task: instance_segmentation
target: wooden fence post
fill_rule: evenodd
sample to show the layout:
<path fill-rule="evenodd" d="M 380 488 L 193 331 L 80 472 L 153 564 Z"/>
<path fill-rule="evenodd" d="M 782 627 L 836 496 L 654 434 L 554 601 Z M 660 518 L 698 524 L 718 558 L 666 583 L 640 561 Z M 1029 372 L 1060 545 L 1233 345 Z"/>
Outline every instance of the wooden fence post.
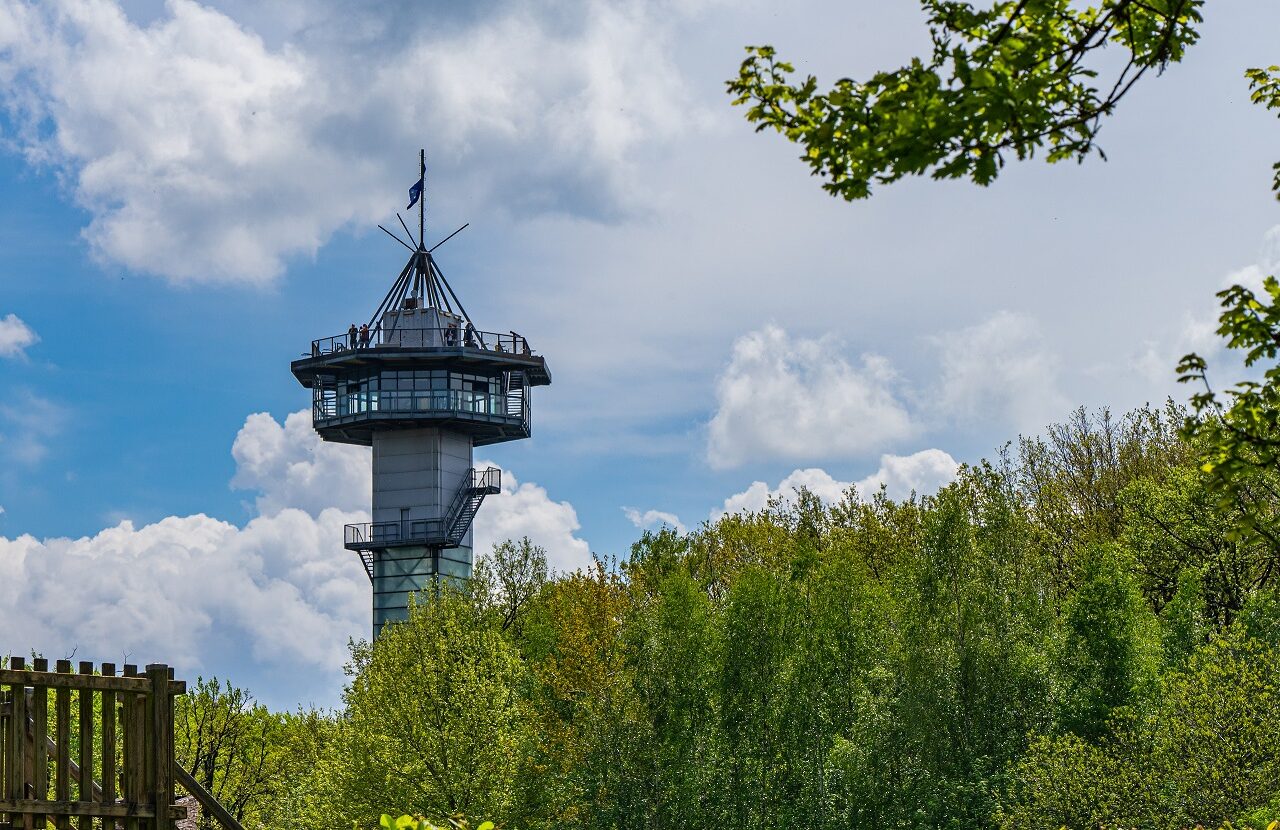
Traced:
<path fill-rule="evenodd" d="M 116 731 L 116 692 L 109 690 L 104 690 L 101 697 L 102 735 L 102 799 L 104 803 L 114 803 L 117 796 L 117 775 L 116 754 L 117 750 Z M 115 667 L 114 663 L 102 663 L 101 672 L 104 677 L 115 677 Z M 110 830 L 116 823 L 104 821 L 104 830 Z"/>
<path fill-rule="evenodd" d="M 122 692 L 122 722 L 124 734 L 124 754 L 122 796 L 126 803 L 135 805 L 142 800 L 141 794 L 145 770 L 145 763 L 143 757 L 143 720 L 138 717 L 138 694 L 132 691 Z M 137 665 L 125 664 L 123 668 L 124 675 L 130 677 L 138 677 Z M 139 830 L 139 819 L 130 817 L 125 820 L 125 830 Z"/>
<path fill-rule="evenodd" d="M 94 764 L 94 694 L 92 689 L 85 685 L 77 691 L 78 702 L 79 750 L 79 774 L 77 790 L 77 797 L 80 802 L 93 802 Z M 93 830 L 93 817 L 83 815 L 79 820 L 79 830 Z M 82 661 L 79 665 L 79 675 L 94 675 L 92 662 Z"/>
<path fill-rule="evenodd" d="M 21 800 L 26 798 L 27 733 L 25 728 L 27 720 L 25 682 L 15 682 L 10 687 L 10 714 L 9 731 L 10 747 L 8 755 L 9 779 L 8 786 L 9 798 L 13 800 Z M 25 659 L 17 657 L 10 657 L 11 669 L 20 671 L 25 670 Z M 31 821 L 29 815 L 23 814 L 24 827 Z M 17 818 L 13 817 L 12 823 L 17 825 Z"/>
<path fill-rule="evenodd" d="M 32 753 L 34 762 L 33 791 L 32 798 L 45 801 L 48 797 L 48 768 L 46 752 L 48 725 L 48 688 L 34 683 L 30 709 L 30 717 L 32 721 Z M 48 673 L 48 661 L 44 658 L 36 658 L 33 662 L 34 672 Z M 46 816 L 42 814 L 33 814 L 33 825 L 42 830 L 46 827 Z"/>
<path fill-rule="evenodd" d="M 8 795 L 9 774 L 8 770 L 9 766 L 8 755 L 10 744 L 9 734 L 10 712 L 9 693 L 0 685 L 0 794 L 7 799 Z M 0 826 L 11 827 L 11 818 L 9 814 L 0 810 L 0 817 L 3 817 Z"/>
<path fill-rule="evenodd" d="M 55 763 L 55 799 L 60 802 L 70 802 L 70 781 L 71 777 L 70 764 L 70 689 L 64 685 L 59 685 L 55 690 L 55 741 L 57 745 Z M 55 817 L 56 826 L 61 830 L 70 830 L 71 824 L 68 816 L 60 814 Z M 71 664 L 69 660 L 57 660 L 56 668 L 57 674 L 71 674 Z"/>
<path fill-rule="evenodd" d="M 169 668 L 163 664 L 152 664 L 147 666 L 147 675 L 151 682 L 150 696 L 152 733 L 151 752 L 154 756 L 152 800 L 156 806 L 155 830 L 173 830 L 174 825 L 169 810 L 174 801 L 173 769 L 174 757 L 173 722 L 173 706 L 169 691 Z"/>

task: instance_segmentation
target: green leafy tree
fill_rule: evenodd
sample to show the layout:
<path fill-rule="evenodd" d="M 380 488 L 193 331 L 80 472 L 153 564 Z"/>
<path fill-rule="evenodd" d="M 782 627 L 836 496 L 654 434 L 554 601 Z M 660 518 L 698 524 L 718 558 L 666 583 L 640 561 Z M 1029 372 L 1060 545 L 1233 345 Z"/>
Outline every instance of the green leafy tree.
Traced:
<path fill-rule="evenodd" d="M 570 574 L 547 575 L 532 541 L 501 545 L 462 591 L 443 586 L 420 597 L 408 622 L 389 627 L 377 645 L 355 645 L 343 710 L 273 716 L 272 762 L 263 767 L 272 797 L 256 823 L 395 830 L 463 827 L 467 815 L 529 830 L 609 827 L 618 830 L 803 827 L 1185 827 L 1230 819 L 1237 826 L 1265 827 L 1280 799 L 1273 748 L 1280 612 L 1257 541 L 1227 539 L 1235 525 L 1198 471 L 1198 445 L 1180 433 L 1180 411 L 1145 409 L 1119 417 L 1082 411 L 987 462 L 966 467 L 939 493 L 894 502 L 884 491 L 827 505 L 803 490 L 753 513 L 722 517 L 687 534 L 645 533 L 624 565 L 602 561 Z"/>
<path fill-rule="evenodd" d="M 1178 575 L 1176 593 L 1161 611 L 1162 647 L 1166 666 L 1178 667 L 1200 646 L 1204 644 L 1212 632 L 1204 594 L 1204 579 L 1201 571 L 1194 568 L 1186 568 Z"/>
<path fill-rule="evenodd" d="M 1029 733 L 1049 726 L 1051 615 L 1048 569 L 1029 544 L 1031 539 L 1010 478 L 995 467 L 986 466 L 964 472 L 958 481 L 939 492 L 924 514 L 921 545 L 893 576 L 898 588 L 893 623 L 901 632 L 896 671 L 900 679 L 893 704 L 896 740 L 876 752 L 881 756 L 897 754 L 908 796 L 895 806 L 895 823 L 909 822 L 918 810 L 935 817 L 939 826 L 971 826 L 986 821 L 994 808 L 991 796 L 1008 762 L 1022 753 Z"/>
<path fill-rule="evenodd" d="M 273 807 L 286 785 L 289 757 L 283 752 L 285 737 L 284 718 L 256 702 L 249 692 L 217 679 L 198 678 L 184 695 L 175 697 L 174 725 L 175 735 L 175 759 L 242 824 L 249 828 L 266 826 Z M 202 828 L 215 827 L 211 817 L 202 815 Z"/>
<path fill-rule="evenodd" d="M 1237 529 L 1246 515 L 1234 505 L 1221 505 L 1202 472 L 1189 464 L 1177 468 L 1158 479 L 1149 478 L 1133 482 L 1124 493 L 1125 522 L 1119 538 L 1132 553 L 1142 589 L 1153 608 L 1163 613 L 1164 607 L 1183 587 L 1182 580 L 1195 578 L 1203 610 L 1218 628 L 1227 626 L 1241 610 L 1251 593 L 1271 583 L 1274 554 L 1258 536 L 1240 534 Z"/>
<path fill-rule="evenodd" d="M 1160 661 L 1160 643 L 1157 623 L 1121 553 L 1109 545 L 1092 551 L 1083 569 L 1083 578 L 1068 607 L 1064 621 L 1065 635 L 1061 658 L 1062 708 L 1061 723 L 1063 728 L 1089 739 L 1096 739 L 1105 733 L 1107 718 L 1118 708 L 1134 704 L 1140 696 L 1150 693 Z"/>
<path fill-rule="evenodd" d="M 1004 828 L 1043 827 L 1216 827 L 1230 821 L 1234 826 L 1264 826 L 1273 819 L 1280 778 L 1280 746 L 1275 739 L 1275 725 L 1280 719 L 1280 660 L 1272 647 L 1250 636 L 1240 625 L 1197 650 L 1186 666 L 1165 676 L 1154 705 L 1144 713 L 1126 713 L 1111 722 L 1108 735 L 1095 744 L 1072 735 L 1039 738 L 1014 769 L 1011 785 L 996 818 Z"/>
<path fill-rule="evenodd" d="M 671 817 L 695 815 L 708 810 L 717 788 L 714 774 L 719 755 L 715 722 L 718 717 L 718 700 L 714 693 L 715 669 L 720 662 L 718 625 L 709 599 L 687 572 L 675 572 L 664 581 L 655 600 L 633 614 L 625 632 L 629 675 L 633 679 L 638 713 L 643 717 L 642 739 L 634 748 L 651 780 L 643 789 L 648 793 L 644 811 L 650 815 Z"/>
<path fill-rule="evenodd" d="M 521 653 L 535 681 L 532 690 L 536 743 L 525 771 L 522 793 L 530 805 L 525 812 L 549 827 L 608 826 L 621 823 L 618 818 L 638 814 L 645 798 L 634 759 L 646 733 L 622 631 L 633 614 L 633 592 L 617 572 L 598 560 L 590 568 L 563 575 L 549 582 L 529 608 L 519 639 Z"/>
<path fill-rule="evenodd" d="M 1132 815 L 1135 808 L 1145 797 L 1142 784 L 1133 768 L 1106 747 L 1100 747 L 1073 733 L 1054 736 L 1040 735 L 1032 742 L 1026 754 L 1013 768 L 1009 783 L 995 814 L 995 821 L 1006 830 L 1022 830 L 1026 828 L 1063 828 L 1067 830 L 1089 830 L 1093 828 L 1118 827 L 1116 816 Z"/>
<path fill-rule="evenodd" d="M 346 710 L 338 724 L 329 759 L 328 808 L 341 826 L 376 827 L 382 813 L 407 807 L 422 815 L 482 815 L 505 821 L 517 818 L 517 775 L 531 743 L 532 713 L 528 705 L 527 671 L 514 647 L 503 638 L 499 618 L 479 608 L 474 597 L 442 585 L 434 595 L 418 596 L 410 607 L 408 621 L 387 627 L 376 643 L 352 646 L 352 681 L 344 696 Z"/>
<path fill-rule="evenodd" d="M 397 819 L 385 814 L 381 817 L 379 827 L 383 830 L 470 830 L 471 824 L 464 818 L 450 818 L 437 824 L 423 816 L 400 815 Z M 475 826 L 475 830 L 496 830 L 493 821 L 485 821 Z"/>
<path fill-rule="evenodd" d="M 289 826 L 301 819 L 316 827 L 329 826 L 332 816 L 324 812 L 335 775 L 340 767 L 336 762 L 335 740 L 339 718 L 338 714 L 312 709 L 300 709 L 294 712 L 280 714 L 280 728 L 277 732 L 277 748 L 281 762 L 274 768 L 278 778 L 273 789 L 275 795 L 262 810 L 262 826 L 270 828 Z"/>
<path fill-rule="evenodd" d="M 491 556 L 482 561 L 479 567 L 486 569 L 492 578 L 501 614 L 501 627 L 505 630 L 517 624 L 530 603 L 535 599 L 546 584 L 548 577 L 548 568 L 545 548 L 535 545 L 527 536 L 518 541 L 508 540 L 494 546 Z"/>

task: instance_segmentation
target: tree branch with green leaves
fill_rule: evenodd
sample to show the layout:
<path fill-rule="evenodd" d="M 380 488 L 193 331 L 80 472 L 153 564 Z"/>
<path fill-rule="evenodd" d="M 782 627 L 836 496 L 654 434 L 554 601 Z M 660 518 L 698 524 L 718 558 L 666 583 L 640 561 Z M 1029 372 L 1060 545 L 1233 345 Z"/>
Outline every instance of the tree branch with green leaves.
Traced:
<path fill-rule="evenodd" d="M 844 77 L 824 92 L 813 75 L 797 82 L 793 65 L 779 58 L 773 46 L 750 46 L 737 78 L 726 83 L 736 105 L 748 106 L 747 117 L 760 130 L 773 128 L 804 148 L 803 157 L 828 192 L 848 200 L 867 198 L 875 184 L 889 184 L 909 175 L 930 175 L 936 179 L 966 178 L 985 186 L 995 179 L 1009 154 L 1021 161 L 1044 149 L 1048 162 L 1085 158 L 1095 151 L 1105 158 L 1095 142 L 1103 120 L 1145 74 L 1179 61 L 1197 40 L 1203 0 L 1111 0 L 1082 8 L 1071 0 L 1005 0 L 985 8 L 952 0 L 924 0 L 933 52 L 896 70 L 878 72 L 864 82 Z M 1109 46 L 1125 51 L 1123 67 L 1103 81 L 1100 52 Z"/>
<path fill-rule="evenodd" d="M 1179 381 L 1203 387 L 1191 397 L 1192 412 L 1184 429 L 1202 451 L 1201 467 L 1222 506 L 1239 509 L 1245 517 L 1239 532 L 1265 540 L 1275 550 L 1280 550 L 1280 516 L 1273 507 L 1278 486 L 1275 473 L 1280 467 L 1280 282 L 1272 275 L 1264 280 L 1261 292 L 1236 284 L 1218 293 L 1221 309 L 1217 333 L 1225 339 L 1228 348 L 1242 353 L 1245 369 L 1267 366 L 1259 380 L 1245 380 L 1219 394 L 1210 383 L 1207 360 L 1195 353 L 1186 355 L 1178 365 Z M 1271 110 L 1280 111 L 1280 65 L 1266 68 L 1247 69 L 1253 101 Z M 1280 163 L 1272 186 L 1280 195 Z"/>

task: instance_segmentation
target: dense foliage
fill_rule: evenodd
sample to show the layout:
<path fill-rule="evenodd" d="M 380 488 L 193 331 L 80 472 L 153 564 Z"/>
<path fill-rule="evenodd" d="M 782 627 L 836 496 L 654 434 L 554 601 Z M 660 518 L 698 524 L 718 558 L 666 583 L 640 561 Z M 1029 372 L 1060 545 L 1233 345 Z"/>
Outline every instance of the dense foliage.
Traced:
<path fill-rule="evenodd" d="M 1184 413 L 1172 407 L 1116 417 L 1083 412 L 971 469 L 937 494 L 895 502 L 882 493 L 856 494 L 828 506 L 804 490 L 755 514 L 730 515 L 684 536 L 668 531 L 644 535 L 626 561 L 548 578 L 541 552 L 527 541 L 498 547 L 465 593 L 441 587 L 373 646 L 356 645 L 343 712 L 278 720 L 273 739 L 291 759 L 275 784 L 255 789 L 243 814 L 265 827 L 298 817 L 311 827 L 377 827 L 383 813 L 483 819 L 518 828 L 1136 827 L 1265 826 L 1280 813 L 1280 602 L 1267 539 L 1234 531 L 1244 514 L 1216 497 L 1199 471 L 1199 449 L 1181 436 Z"/>

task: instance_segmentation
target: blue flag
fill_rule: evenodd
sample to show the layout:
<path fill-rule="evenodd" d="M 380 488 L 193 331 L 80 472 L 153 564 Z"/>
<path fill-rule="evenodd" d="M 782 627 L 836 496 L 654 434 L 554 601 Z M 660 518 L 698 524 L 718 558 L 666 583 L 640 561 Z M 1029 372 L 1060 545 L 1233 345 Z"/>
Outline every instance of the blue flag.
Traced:
<path fill-rule="evenodd" d="M 412 185 L 409 191 L 410 202 L 406 209 L 412 208 L 418 201 L 422 194 L 424 186 L 424 181 L 421 177 L 416 183 Z"/>

